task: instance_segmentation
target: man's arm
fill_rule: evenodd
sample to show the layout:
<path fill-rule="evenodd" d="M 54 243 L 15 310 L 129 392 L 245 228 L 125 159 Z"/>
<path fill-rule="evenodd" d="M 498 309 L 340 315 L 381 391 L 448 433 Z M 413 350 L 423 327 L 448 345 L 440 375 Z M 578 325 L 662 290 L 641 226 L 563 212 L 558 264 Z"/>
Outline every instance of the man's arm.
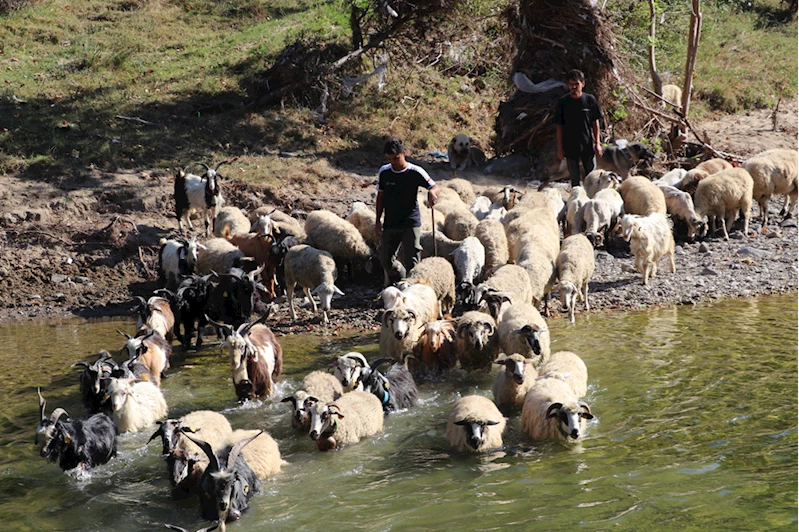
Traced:
<path fill-rule="evenodd" d="M 376 216 L 375 229 L 378 236 L 381 236 L 382 230 L 381 218 L 383 214 L 384 207 L 383 206 L 383 192 L 378 190 L 376 201 Z"/>
<path fill-rule="evenodd" d="M 428 190 L 428 203 L 432 208 L 437 202 L 437 197 L 440 189 L 436 183 L 435 185 Z"/>
<path fill-rule="evenodd" d="M 600 140 L 600 127 L 599 120 L 594 120 L 592 123 L 592 130 L 594 138 L 594 152 L 597 158 L 601 158 L 603 153 L 603 152 Z"/>

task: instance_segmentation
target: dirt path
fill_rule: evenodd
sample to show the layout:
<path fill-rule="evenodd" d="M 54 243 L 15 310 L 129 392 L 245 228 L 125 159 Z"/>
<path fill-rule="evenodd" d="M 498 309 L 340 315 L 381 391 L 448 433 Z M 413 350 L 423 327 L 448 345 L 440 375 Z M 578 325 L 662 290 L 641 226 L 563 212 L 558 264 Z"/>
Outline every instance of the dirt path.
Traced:
<path fill-rule="evenodd" d="M 133 295 L 148 295 L 155 287 L 159 238 L 176 235 L 172 197 L 173 177 L 169 174 L 140 172 L 109 174 L 90 169 L 82 179 L 47 183 L 21 181 L 13 176 L 0 176 L 0 321 L 78 314 L 84 316 L 129 314 Z M 797 289 L 797 228 L 794 220 L 780 226 L 775 221 L 765 233 L 757 220 L 750 225 L 755 235 L 745 237 L 739 232 L 728 242 L 719 239 L 677 246 L 677 274 L 671 275 L 662 263 L 659 275 L 649 287 L 642 287 L 629 254 L 620 250 L 598 253 L 597 271 L 590 288 L 592 310 L 638 308 L 791 291 Z M 314 174 L 313 182 L 291 176 L 280 190 L 264 190 L 233 182 L 225 182 L 227 201 L 244 208 L 254 208 L 273 198 L 295 209 L 327 208 L 344 215 L 353 199 L 373 203 L 373 174 L 383 160 L 368 161 L 348 171 L 332 167 L 328 162 L 297 154 L 283 154 L 288 175 Z M 775 147 L 797 149 L 797 103 L 783 104 L 778 123 L 782 130 L 774 133 L 768 111 L 754 112 L 746 116 L 723 117 L 700 126 L 717 148 L 744 156 Z M 331 329 L 356 327 L 366 330 L 378 327 L 373 318 L 374 297 L 381 286 L 379 277 L 357 285 L 342 279 L 340 285 L 347 295 L 335 301 Z M 314 317 L 288 326 L 288 311 L 283 305 L 272 322 L 281 331 L 322 330 Z M 449 168 L 430 155 L 415 159 L 427 167 L 435 180 L 449 179 Z M 511 177 L 489 176 L 474 172 L 466 176 L 479 186 L 510 183 L 525 184 Z M 772 210 L 778 213 L 780 206 L 772 201 Z"/>

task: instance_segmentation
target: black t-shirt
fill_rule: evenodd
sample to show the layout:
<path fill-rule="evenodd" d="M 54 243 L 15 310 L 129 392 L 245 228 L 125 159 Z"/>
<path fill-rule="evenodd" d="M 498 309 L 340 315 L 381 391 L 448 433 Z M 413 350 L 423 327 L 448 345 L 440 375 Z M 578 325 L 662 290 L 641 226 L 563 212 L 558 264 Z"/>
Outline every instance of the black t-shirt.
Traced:
<path fill-rule="evenodd" d="M 593 148 L 591 125 L 594 120 L 601 120 L 601 111 L 595 96 L 584 92 L 580 98 L 572 98 L 569 93 L 558 101 L 555 117 L 555 123 L 562 126 L 562 140 L 564 155 L 569 158 L 577 158 L 584 152 Z"/>
<path fill-rule="evenodd" d="M 429 190 L 436 184 L 424 169 L 409 162 L 407 167 L 401 172 L 394 171 L 389 163 L 379 169 L 377 190 L 383 193 L 384 216 L 383 227 L 390 229 L 405 229 L 421 226 L 421 221 L 419 207 L 416 199 L 418 187 L 422 187 Z"/>

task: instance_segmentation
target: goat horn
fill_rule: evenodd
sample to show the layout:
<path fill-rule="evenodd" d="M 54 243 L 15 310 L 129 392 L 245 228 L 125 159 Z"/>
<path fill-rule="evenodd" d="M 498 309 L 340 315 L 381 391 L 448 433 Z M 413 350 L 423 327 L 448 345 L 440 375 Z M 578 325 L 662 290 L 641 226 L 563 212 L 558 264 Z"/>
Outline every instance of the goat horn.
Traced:
<path fill-rule="evenodd" d="M 268 311 L 259 318 L 249 323 L 244 325 L 239 328 L 240 330 L 239 334 L 242 336 L 246 335 L 256 324 L 261 324 L 265 323 L 269 316 L 270 312 Z"/>
<path fill-rule="evenodd" d="M 201 448 L 208 458 L 209 460 L 209 464 L 210 472 L 220 471 L 219 461 L 212 448 L 210 444 L 202 440 L 194 438 L 184 433 L 185 437 L 187 438 Z"/>
<path fill-rule="evenodd" d="M 117 332 L 121 335 L 125 337 L 125 338 L 129 340 L 132 339 L 132 336 L 121 331 L 117 329 L 116 332 Z"/>
<path fill-rule="evenodd" d="M 147 300 L 141 296 L 135 296 L 134 299 L 139 300 L 141 305 L 145 305 L 147 304 Z"/>
<path fill-rule="evenodd" d="M 163 437 L 165 436 L 164 427 L 164 423 L 160 421 L 157 421 L 159 427 L 156 432 L 153 433 L 147 442 L 148 444 L 155 439 L 160 436 Z"/>
<path fill-rule="evenodd" d="M 384 363 L 393 361 L 394 359 L 390 357 L 384 357 L 375 361 L 370 365 L 370 369 L 373 371 L 378 367 Z"/>
<path fill-rule="evenodd" d="M 227 160 L 224 160 L 217 164 L 215 168 L 214 169 L 215 173 L 222 165 L 229 164 L 231 163 Z"/>
<path fill-rule="evenodd" d="M 230 469 L 234 467 L 239 454 L 244 447 L 264 432 L 263 430 L 259 430 L 257 434 L 248 438 L 239 441 L 234 444 L 229 454 L 227 463 L 227 467 Z"/>
<path fill-rule="evenodd" d="M 61 408 L 56 408 L 52 413 L 50 417 L 50 420 L 54 425 L 62 415 L 67 415 L 68 417 L 68 414 L 65 409 Z"/>
<path fill-rule="evenodd" d="M 40 416 L 40 417 L 43 421 L 45 418 L 44 412 L 45 412 L 46 401 L 42 395 L 40 389 L 41 388 L 37 388 L 37 393 L 39 398 Z"/>
<path fill-rule="evenodd" d="M 73 363 L 71 367 L 77 367 L 82 366 L 86 368 L 90 368 L 91 366 L 92 365 L 88 363 L 83 361 L 78 361 L 80 362 Z"/>
<path fill-rule="evenodd" d="M 234 330 L 232 326 L 219 322 L 217 322 L 213 320 L 206 314 L 207 315 L 204 315 L 205 318 L 210 324 L 230 332 L 225 336 L 228 336 L 232 334 Z"/>

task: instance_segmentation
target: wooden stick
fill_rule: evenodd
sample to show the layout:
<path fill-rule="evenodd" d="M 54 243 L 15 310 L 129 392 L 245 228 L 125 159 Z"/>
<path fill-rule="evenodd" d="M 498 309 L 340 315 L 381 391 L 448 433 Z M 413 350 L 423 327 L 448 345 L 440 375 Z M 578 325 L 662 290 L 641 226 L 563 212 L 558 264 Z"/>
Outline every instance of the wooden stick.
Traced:
<path fill-rule="evenodd" d="M 122 120 L 138 123 L 144 125 L 157 127 L 161 128 L 166 127 L 162 124 L 156 123 L 144 120 L 138 117 L 128 117 L 120 115 L 117 115 L 115 118 Z"/>

